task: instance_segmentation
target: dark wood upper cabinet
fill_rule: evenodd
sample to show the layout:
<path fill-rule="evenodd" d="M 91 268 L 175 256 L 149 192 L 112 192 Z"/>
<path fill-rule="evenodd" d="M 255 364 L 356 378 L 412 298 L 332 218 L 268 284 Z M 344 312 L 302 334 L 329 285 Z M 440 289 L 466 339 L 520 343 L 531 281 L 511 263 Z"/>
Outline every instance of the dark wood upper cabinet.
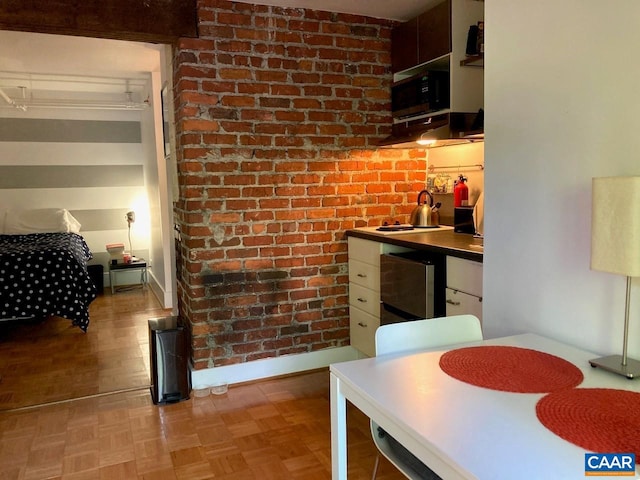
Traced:
<path fill-rule="evenodd" d="M 417 17 L 394 28 L 392 32 L 392 72 L 396 72 L 408 69 L 429 61 L 451 52 L 451 0 L 444 0 Z"/>
<path fill-rule="evenodd" d="M 451 4 L 449 0 L 440 3 L 418 17 L 418 64 L 424 63 L 452 52 L 451 37 Z"/>
<path fill-rule="evenodd" d="M 395 72 L 401 71 L 417 65 L 418 37 L 418 18 L 415 18 L 398 26 L 393 29 L 391 38 L 392 44 L 392 71 Z"/>

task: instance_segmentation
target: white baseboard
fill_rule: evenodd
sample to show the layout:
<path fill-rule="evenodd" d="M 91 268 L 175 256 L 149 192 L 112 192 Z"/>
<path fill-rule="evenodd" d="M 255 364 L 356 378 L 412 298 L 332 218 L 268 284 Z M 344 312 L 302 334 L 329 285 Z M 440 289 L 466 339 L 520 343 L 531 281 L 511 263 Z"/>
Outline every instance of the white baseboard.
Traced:
<path fill-rule="evenodd" d="M 157 280 L 153 274 L 153 270 L 148 270 L 148 286 L 151 290 L 154 295 L 162 305 L 164 309 L 172 308 L 175 310 L 173 303 L 173 293 L 162 288 L 162 287 Z M 178 314 L 175 311 L 174 314 Z"/>
<path fill-rule="evenodd" d="M 354 360 L 360 358 L 357 350 L 350 346 L 320 350 L 308 353 L 287 355 L 244 363 L 217 367 L 201 370 L 191 370 L 192 389 L 196 390 L 223 383 L 232 384 L 256 380 L 265 378 L 311 370 L 328 366 L 332 363 Z"/>

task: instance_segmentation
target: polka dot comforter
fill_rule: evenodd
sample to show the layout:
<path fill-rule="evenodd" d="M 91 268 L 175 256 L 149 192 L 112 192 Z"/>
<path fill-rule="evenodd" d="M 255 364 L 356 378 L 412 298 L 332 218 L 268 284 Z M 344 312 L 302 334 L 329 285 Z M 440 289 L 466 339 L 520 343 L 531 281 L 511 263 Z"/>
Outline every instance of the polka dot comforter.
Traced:
<path fill-rule="evenodd" d="M 69 319 L 75 325 L 86 331 L 89 324 L 89 305 L 96 297 L 96 289 L 87 271 L 87 261 L 93 258 L 88 246 L 80 235 L 73 233 L 37 233 L 24 235 L 0 235 L 0 319 L 41 318 L 52 316 L 59 316 Z"/>

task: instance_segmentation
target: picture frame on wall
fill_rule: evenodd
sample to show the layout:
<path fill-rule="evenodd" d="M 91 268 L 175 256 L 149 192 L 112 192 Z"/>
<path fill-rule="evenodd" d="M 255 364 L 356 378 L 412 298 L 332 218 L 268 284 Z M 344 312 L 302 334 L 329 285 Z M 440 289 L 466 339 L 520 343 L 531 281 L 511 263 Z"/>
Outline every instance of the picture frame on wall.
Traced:
<path fill-rule="evenodd" d="M 169 120 L 170 116 L 169 103 L 170 99 L 168 93 L 168 87 L 166 84 L 161 91 L 162 115 L 162 122 L 164 153 L 165 158 L 170 155 L 170 131 Z"/>

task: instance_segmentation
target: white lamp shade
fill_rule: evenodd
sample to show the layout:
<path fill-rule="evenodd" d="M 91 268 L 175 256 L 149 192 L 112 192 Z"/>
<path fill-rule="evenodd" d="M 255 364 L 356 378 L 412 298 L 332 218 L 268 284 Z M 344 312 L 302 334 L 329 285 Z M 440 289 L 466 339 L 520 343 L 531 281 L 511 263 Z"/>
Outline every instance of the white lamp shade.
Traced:
<path fill-rule="evenodd" d="M 612 177 L 593 178 L 592 185 L 592 227 L 591 268 L 595 270 L 619 274 L 632 277 L 640 276 L 640 176 Z"/>

